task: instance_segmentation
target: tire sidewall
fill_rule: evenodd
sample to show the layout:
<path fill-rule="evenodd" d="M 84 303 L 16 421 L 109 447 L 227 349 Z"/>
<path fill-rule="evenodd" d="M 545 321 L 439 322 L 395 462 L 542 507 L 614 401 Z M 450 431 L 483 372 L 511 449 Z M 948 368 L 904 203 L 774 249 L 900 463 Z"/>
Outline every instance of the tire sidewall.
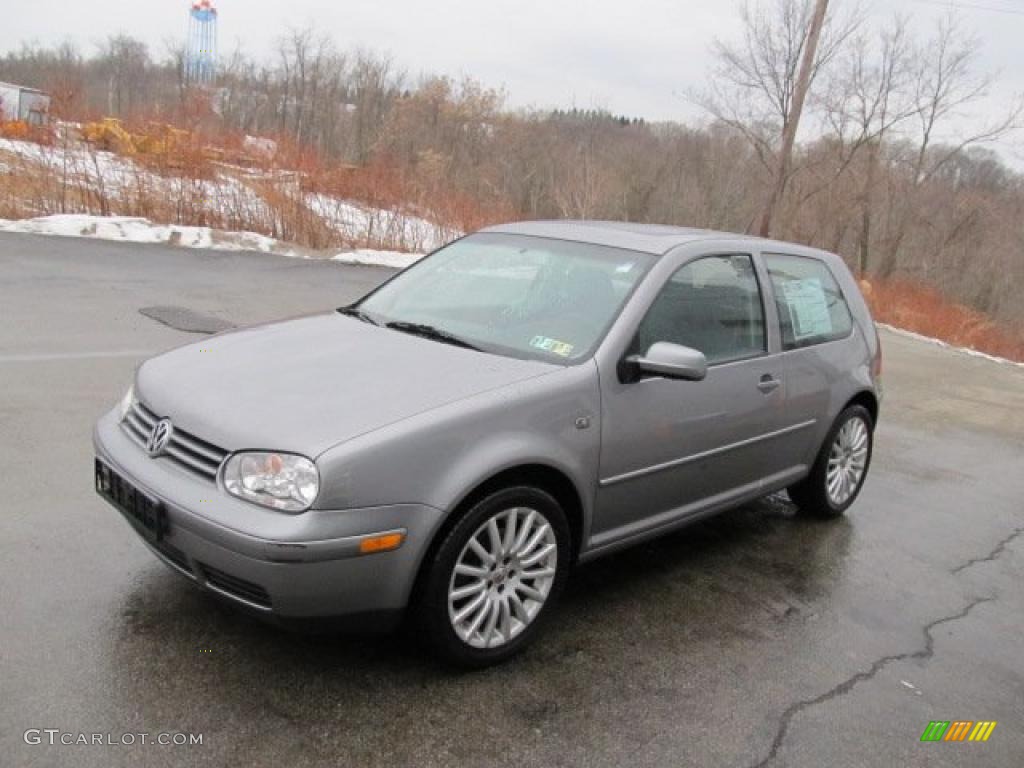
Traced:
<path fill-rule="evenodd" d="M 468 668 L 480 668 L 499 662 L 513 655 L 530 642 L 547 621 L 565 585 L 572 553 L 569 529 L 565 514 L 555 499 L 544 491 L 526 485 L 496 491 L 473 505 L 448 532 L 429 563 L 419 609 L 421 626 L 435 649 L 446 661 Z M 551 589 L 539 613 L 525 629 L 510 642 L 497 648 L 486 649 L 474 648 L 457 636 L 448 614 L 448 592 L 453 570 L 469 538 L 491 517 L 512 507 L 528 507 L 542 513 L 554 531 L 558 552 L 556 572 Z"/>

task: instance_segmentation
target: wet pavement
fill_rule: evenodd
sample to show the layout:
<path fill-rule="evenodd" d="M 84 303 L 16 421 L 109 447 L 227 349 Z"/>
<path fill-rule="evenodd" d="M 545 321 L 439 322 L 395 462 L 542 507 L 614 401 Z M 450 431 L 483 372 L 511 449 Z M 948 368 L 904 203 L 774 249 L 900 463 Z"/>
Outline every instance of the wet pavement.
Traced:
<path fill-rule="evenodd" d="M 0 239 L 0 586 L 0 763 L 5 766 L 549 766 L 1020 766 L 1024 747 L 1024 371 L 884 333 L 886 394 L 873 469 L 862 495 L 846 519 L 828 523 L 797 517 L 784 495 L 767 499 L 577 570 L 548 632 L 519 659 L 482 673 L 455 673 L 436 664 L 408 637 L 302 636 L 265 626 L 204 595 L 155 560 L 120 517 L 92 492 L 91 423 L 121 396 L 141 358 L 198 337 L 188 331 L 328 309 L 358 296 L 390 274 L 383 270 L 252 254 L 226 254 L 4 234 Z M 56 729 L 69 734 L 202 733 L 202 746 L 72 745 L 25 744 L 27 729 Z M 998 720 L 988 743 L 920 743 L 930 720 Z M 160 322 L 139 313 L 142 308 L 160 308 Z"/>

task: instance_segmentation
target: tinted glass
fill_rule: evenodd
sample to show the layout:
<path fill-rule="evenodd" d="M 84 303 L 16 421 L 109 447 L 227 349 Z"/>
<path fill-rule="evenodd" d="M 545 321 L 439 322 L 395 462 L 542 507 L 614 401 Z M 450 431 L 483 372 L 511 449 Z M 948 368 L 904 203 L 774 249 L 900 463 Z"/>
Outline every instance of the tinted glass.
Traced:
<path fill-rule="evenodd" d="M 358 307 L 380 324 L 398 321 L 428 325 L 458 337 L 485 351 L 566 364 L 587 357 L 604 335 L 628 296 L 655 259 L 648 254 L 589 244 L 515 235 L 479 234 L 459 240 L 413 266 L 361 302 Z"/>
<path fill-rule="evenodd" d="M 850 333 L 852 326 L 851 314 L 840 289 L 827 265 L 817 259 L 785 255 L 770 255 L 765 255 L 765 262 L 771 279 L 780 321 L 784 349 L 792 349 L 842 338 Z"/>
<path fill-rule="evenodd" d="M 643 354 L 654 342 L 665 341 L 687 346 L 702 352 L 712 364 L 756 356 L 765 352 L 764 312 L 759 288 L 751 257 L 747 255 L 726 255 L 705 257 L 689 263 L 681 268 L 672 276 L 655 301 L 639 328 L 630 353 Z"/>

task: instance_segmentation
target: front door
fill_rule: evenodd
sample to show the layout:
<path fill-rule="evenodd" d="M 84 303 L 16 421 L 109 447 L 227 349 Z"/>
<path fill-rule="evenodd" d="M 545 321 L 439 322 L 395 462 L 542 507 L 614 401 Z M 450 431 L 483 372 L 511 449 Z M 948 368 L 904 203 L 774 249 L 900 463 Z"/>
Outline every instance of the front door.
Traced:
<path fill-rule="evenodd" d="M 683 264 L 666 282 L 641 323 L 627 354 L 642 354 L 655 342 L 667 341 L 703 351 L 710 367 L 703 381 L 681 381 L 652 376 L 630 384 L 606 376 L 602 384 L 602 453 L 591 544 L 595 547 L 666 524 L 757 488 L 763 479 L 782 470 L 785 460 L 773 454 L 772 436 L 784 423 L 785 392 L 779 355 L 768 353 L 764 300 L 752 257 L 746 254 L 708 255 Z"/>

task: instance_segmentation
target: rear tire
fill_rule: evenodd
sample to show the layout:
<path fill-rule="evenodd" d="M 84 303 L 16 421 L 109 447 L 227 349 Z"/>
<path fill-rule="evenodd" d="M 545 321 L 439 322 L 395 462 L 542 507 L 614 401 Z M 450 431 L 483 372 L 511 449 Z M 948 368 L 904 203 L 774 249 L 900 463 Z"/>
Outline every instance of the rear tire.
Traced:
<path fill-rule="evenodd" d="M 852 405 L 845 409 L 837 418 L 827 436 L 808 476 L 788 489 L 789 496 L 802 513 L 821 518 L 835 518 L 841 516 L 855 501 L 861 490 L 869 470 L 873 445 L 873 420 L 869 411 L 861 405 Z"/>
<path fill-rule="evenodd" d="M 472 506 L 450 530 L 425 566 L 424 585 L 416 609 L 417 623 L 429 645 L 444 661 L 467 668 L 481 668 L 507 660 L 533 641 L 550 614 L 565 585 L 571 556 L 571 540 L 566 515 L 552 495 L 534 487 L 518 486 L 494 492 Z"/>

